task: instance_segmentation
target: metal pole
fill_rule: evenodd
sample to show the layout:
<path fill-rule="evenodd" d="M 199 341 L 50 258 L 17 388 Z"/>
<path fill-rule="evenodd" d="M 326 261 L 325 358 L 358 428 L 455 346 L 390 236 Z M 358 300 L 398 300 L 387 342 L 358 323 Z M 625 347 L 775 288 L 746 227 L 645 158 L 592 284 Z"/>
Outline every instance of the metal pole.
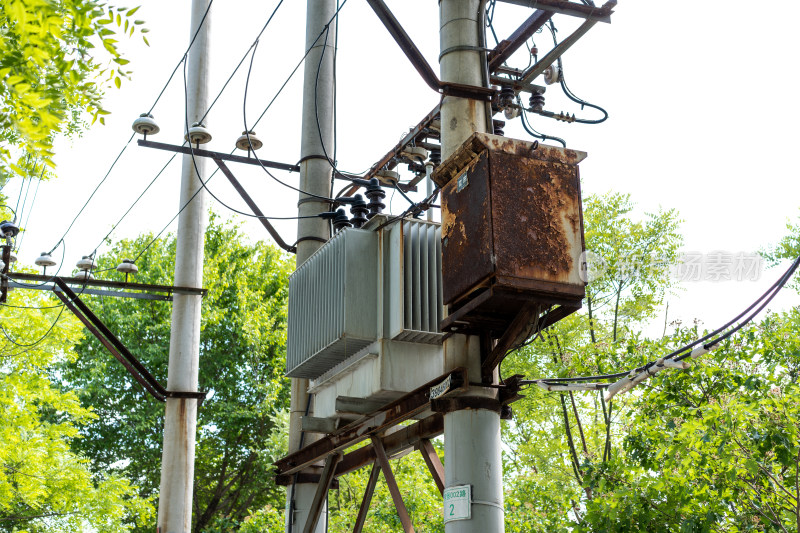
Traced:
<path fill-rule="evenodd" d="M 444 414 L 445 458 L 445 487 L 472 485 L 471 519 L 450 521 L 445 524 L 445 533 L 496 533 L 504 531 L 504 524 L 499 413 L 488 410 L 465 409 Z M 485 7 L 483 0 L 440 0 L 440 44 L 442 55 L 440 61 L 440 77 L 443 82 L 452 82 L 486 87 L 486 55 L 478 49 L 483 43 L 483 11 Z M 442 159 L 446 159 L 475 131 L 489 132 L 488 115 L 485 102 L 446 96 L 441 105 L 441 135 Z M 481 359 L 479 338 L 474 336 L 455 335 L 445 341 L 444 348 L 446 369 L 465 366 L 472 380 L 478 380 L 481 375 L 480 367 Z M 473 387 L 465 394 L 491 396 L 485 389 Z"/>
<path fill-rule="evenodd" d="M 197 399 L 168 398 L 166 406 L 158 520 L 159 533 L 186 533 L 191 531 L 197 404 Z M 197 295 L 175 294 L 173 300 L 167 389 L 171 391 L 197 391 L 199 355 L 201 308 L 202 297 Z M 200 288 L 203 281 L 204 235 L 207 222 L 207 205 L 205 192 L 201 190 L 180 215 L 178 225 L 174 281 L 176 285 Z M 199 120 L 207 109 L 208 95 L 208 66 L 209 34 L 211 13 L 209 11 L 189 53 L 187 69 L 187 111 L 189 124 Z M 204 167 L 204 158 L 199 158 L 193 163 L 191 156 L 183 155 L 180 206 L 185 205 L 200 186 L 194 164 L 202 174 Z M 209 0 L 192 0 L 191 13 L 190 40 L 194 35 L 208 8 Z"/>
<path fill-rule="evenodd" d="M 318 196 L 331 197 L 332 164 L 325 156 L 332 158 L 335 150 L 333 128 L 334 61 L 336 33 L 336 22 L 331 20 L 336 10 L 336 0 L 307 0 L 306 50 L 310 50 L 305 61 L 303 99 L 300 176 L 300 189 Z M 301 429 L 301 416 L 314 413 L 309 409 L 308 380 L 293 378 L 291 382 L 291 396 L 289 452 L 293 452 L 315 440 L 312 434 L 302 434 Z M 317 485 L 312 483 L 298 483 L 287 488 L 287 531 L 298 533 L 303 531 L 313 500 Z M 298 236 L 296 264 L 300 265 L 323 244 L 316 239 L 329 239 L 329 223 L 321 218 L 302 219 L 298 221 Z M 298 216 L 315 215 L 329 210 L 330 206 L 327 202 L 299 193 Z M 321 533 L 326 529 L 325 521 L 320 520 L 315 531 Z"/>

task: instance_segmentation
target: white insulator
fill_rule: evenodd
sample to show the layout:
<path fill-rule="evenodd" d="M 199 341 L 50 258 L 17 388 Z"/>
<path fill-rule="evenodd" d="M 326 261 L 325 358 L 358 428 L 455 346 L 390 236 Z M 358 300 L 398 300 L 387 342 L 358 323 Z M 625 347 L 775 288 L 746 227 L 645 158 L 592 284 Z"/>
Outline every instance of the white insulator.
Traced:
<path fill-rule="evenodd" d="M 518 107 L 506 107 L 503 111 L 504 115 L 507 120 L 512 120 L 518 117 L 520 112 Z"/>
<path fill-rule="evenodd" d="M 6 267 L 5 262 L 0 259 L 0 272 L 2 272 L 5 268 Z"/>
<path fill-rule="evenodd" d="M 89 256 L 83 256 L 82 259 L 77 262 L 76 265 L 77 268 L 82 271 L 89 271 L 93 270 L 97 268 L 97 266 L 93 258 Z"/>
<path fill-rule="evenodd" d="M 383 170 L 376 172 L 375 176 L 379 181 L 385 185 L 394 187 L 399 182 L 400 176 L 397 172 L 390 170 Z"/>
<path fill-rule="evenodd" d="M 19 227 L 13 222 L 3 220 L 0 224 L 0 236 L 7 239 L 15 237 L 19 232 Z"/>
<path fill-rule="evenodd" d="M 211 141 L 212 137 L 210 133 L 202 123 L 194 123 L 189 129 L 187 134 L 185 136 L 185 140 L 195 145 L 202 144 L 206 144 Z"/>
<path fill-rule="evenodd" d="M 75 274 L 74 278 L 81 280 L 93 280 L 95 279 L 91 272 L 87 270 L 80 270 L 79 272 Z"/>
<path fill-rule="evenodd" d="M 546 85 L 551 85 L 560 82 L 559 70 L 557 64 L 553 64 L 546 68 L 542 75 L 544 81 Z"/>
<path fill-rule="evenodd" d="M 420 163 L 424 162 L 428 157 L 428 152 L 425 148 L 413 146 L 408 146 L 401 151 L 401 155 L 407 158 Z"/>
<path fill-rule="evenodd" d="M 241 136 L 237 140 L 235 146 L 241 150 L 246 151 L 251 150 L 255 151 L 260 149 L 263 145 L 262 141 L 256 137 L 255 131 L 244 131 Z"/>
<path fill-rule="evenodd" d="M 693 349 L 689 356 L 693 359 L 706 354 L 717 349 L 722 345 L 716 344 L 710 347 L 711 348 L 706 349 L 704 345 L 701 345 Z"/>
<path fill-rule="evenodd" d="M 42 267 L 49 267 L 54 266 L 57 264 L 49 253 L 45 252 L 41 252 L 43 253 L 34 261 L 35 265 Z"/>
<path fill-rule="evenodd" d="M 132 128 L 136 133 L 144 135 L 152 135 L 156 134 L 161 130 L 150 113 L 143 113 L 132 123 Z"/>
<path fill-rule="evenodd" d="M 9 255 L 9 264 L 17 262 L 17 258 L 16 254 L 12 251 Z"/>
<path fill-rule="evenodd" d="M 656 366 L 669 368 L 676 369 L 687 369 L 691 366 L 687 361 L 677 361 L 670 359 L 665 359 L 661 358 L 656 362 Z"/>
<path fill-rule="evenodd" d="M 123 259 L 122 262 L 116 268 L 117 271 L 126 274 L 134 274 L 138 273 L 138 267 L 135 265 L 133 260 L 129 259 Z"/>

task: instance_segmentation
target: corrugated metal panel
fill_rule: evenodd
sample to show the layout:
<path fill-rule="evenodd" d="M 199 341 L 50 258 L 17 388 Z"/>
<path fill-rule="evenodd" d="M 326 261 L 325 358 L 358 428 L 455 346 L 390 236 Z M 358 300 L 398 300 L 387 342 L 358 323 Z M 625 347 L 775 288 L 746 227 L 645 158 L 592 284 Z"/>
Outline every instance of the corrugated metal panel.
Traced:
<path fill-rule="evenodd" d="M 443 317 L 441 261 L 441 227 L 439 223 L 417 220 L 404 220 L 393 228 L 394 238 L 386 239 L 390 246 L 398 246 L 402 251 L 402 261 L 389 261 L 386 267 L 388 271 L 385 277 L 388 283 L 403 283 L 401 288 L 390 287 L 390 292 L 401 292 L 404 298 L 388 299 L 386 311 L 389 315 L 389 337 L 394 340 L 431 344 L 442 343 L 442 335 L 439 331 L 439 324 Z M 402 269 L 401 273 L 394 273 L 398 269 Z M 402 309 L 398 309 L 398 304 L 402 305 Z"/>
<path fill-rule="evenodd" d="M 377 320 L 373 318 L 377 307 L 378 238 L 376 232 L 353 229 L 349 229 L 336 235 L 293 273 L 289 282 L 289 314 L 287 348 L 287 376 L 314 379 L 377 339 Z"/>

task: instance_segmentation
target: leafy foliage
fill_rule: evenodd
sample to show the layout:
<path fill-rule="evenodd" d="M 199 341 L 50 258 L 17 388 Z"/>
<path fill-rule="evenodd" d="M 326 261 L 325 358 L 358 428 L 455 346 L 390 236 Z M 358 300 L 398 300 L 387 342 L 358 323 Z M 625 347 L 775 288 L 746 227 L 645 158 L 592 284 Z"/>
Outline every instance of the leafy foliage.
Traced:
<path fill-rule="evenodd" d="M 40 175 L 45 165 L 52 167 L 53 141 L 55 134 L 77 134 L 85 125 L 81 117 L 87 112 L 93 122 L 108 114 L 101 104 L 103 88 L 113 82 L 118 89 L 131 72 L 122 69 L 130 62 L 121 56 L 118 46 L 118 36 L 147 32 L 142 21 L 133 18 L 138 8 L 115 7 L 104 0 L 0 0 L 0 185 L 14 173 L 24 176 Z"/>
<path fill-rule="evenodd" d="M 288 380 L 284 379 L 287 277 L 292 265 L 277 249 L 262 243 L 249 245 L 237 227 L 213 220 L 206 231 L 204 276 L 209 290 L 203 301 L 199 377 L 199 389 L 215 391 L 198 411 L 193 528 L 198 532 L 210 529 L 222 516 L 238 524 L 254 510 L 279 501 L 284 491 L 276 487 L 270 474 L 275 455 L 270 438 L 281 423 L 277 415 L 288 403 Z M 156 496 L 159 489 L 164 406 L 148 396 L 94 338 L 87 337 L 76 349 L 81 358 L 62 367 L 65 386 L 77 389 L 83 406 L 93 406 L 100 416 L 82 430 L 86 438 L 78 441 L 78 449 L 92 459 L 94 467 L 101 472 L 124 460 L 127 464 L 122 470 L 137 481 L 144 497 Z M 166 383 L 170 332 L 171 306 L 165 302 L 86 298 L 90 305 L 160 382 Z M 137 282 L 171 284 L 176 239 L 169 237 L 156 244 L 137 262 L 140 270 Z M 110 253 L 98 260 L 99 267 L 113 269 L 122 257 L 130 256 L 153 238 L 145 234 L 134 241 L 117 242 Z M 149 524 L 142 529 L 152 531 L 156 524 Z"/>
<path fill-rule="evenodd" d="M 0 531 L 59 532 L 93 531 L 104 532 L 130 531 L 135 521 L 146 522 L 154 515 L 152 503 L 148 498 L 140 498 L 129 480 L 113 472 L 92 472 L 85 457 L 73 452 L 70 445 L 79 437 L 78 427 L 97 418 L 93 410 L 81 406 L 75 393 L 61 390 L 53 380 L 54 364 L 65 359 L 74 360 L 77 355 L 68 348 L 82 337 L 77 321 L 58 307 L 38 310 L 39 306 L 52 306 L 54 299 L 44 297 L 36 291 L 18 291 L 10 293 L 9 305 L 1 308 L 3 340 L 0 350 L 0 488 Z"/>

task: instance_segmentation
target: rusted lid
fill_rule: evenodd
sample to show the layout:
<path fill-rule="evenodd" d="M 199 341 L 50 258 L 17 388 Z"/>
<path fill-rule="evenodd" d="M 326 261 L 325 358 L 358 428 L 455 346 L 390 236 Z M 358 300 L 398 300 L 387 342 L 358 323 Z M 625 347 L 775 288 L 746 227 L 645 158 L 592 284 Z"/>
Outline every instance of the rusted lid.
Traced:
<path fill-rule="evenodd" d="M 542 144 L 535 142 L 519 140 L 497 135 L 475 132 L 449 157 L 439 165 L 432 175 L 432 179 L 441 188 L 457 175 L 472 161 L 484 151 L 499 152 L 526 157 L 536 160 L 562 163 L 575 166 L 587 157 L 587 152 Z"/>

